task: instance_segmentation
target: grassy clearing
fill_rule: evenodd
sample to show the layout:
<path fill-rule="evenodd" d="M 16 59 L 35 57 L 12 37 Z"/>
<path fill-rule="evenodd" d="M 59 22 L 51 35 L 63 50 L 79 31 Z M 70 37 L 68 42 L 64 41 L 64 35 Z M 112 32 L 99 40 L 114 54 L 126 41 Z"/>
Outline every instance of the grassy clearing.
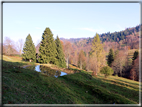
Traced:
<path fill-rule="evenodd" d="M 3 80 L 2 89 L 3 98 L 2 103 L 5 104 L 22 104 L 20 103 L 27 104 L 114 104 L 112 103 L 119 104 L 138 104 L 139 102 L 139 82 L 130 80 L 123 78 L 119 77 L 111 76 L 107 78 L 104 78 L 104 75 L 100 75 L 100 74 L 96 77 L 92 77 L 90 72 L 81 71 L 81 72 L 60 77 L 57 78 L 53 77 L 49 77 L 45 76 L 38 72 L 28 69 L 26 69 L 19 67 L 27 64 L 31 64 L 33 63 L 23 62 L 20 59 L 18 63 L 16 60 L 10 60 L 11 57 L 7 57 L 7 61 L 5 56 L 4 60 L 3 58 L 3 69 L 2 82 Z M 76 70 L 78 69 L 73 69 Z"/>
<path fill-rule="evenodd" d="M 132 49 L 128 51 L 128 59 L 129 63 L 128 61 L 129 65 L 131 65 L 133 60 L 132 61 L 135 50 L 136 52 L 137 50 L 140 54 L 140 50 L 136 49 Z"/>

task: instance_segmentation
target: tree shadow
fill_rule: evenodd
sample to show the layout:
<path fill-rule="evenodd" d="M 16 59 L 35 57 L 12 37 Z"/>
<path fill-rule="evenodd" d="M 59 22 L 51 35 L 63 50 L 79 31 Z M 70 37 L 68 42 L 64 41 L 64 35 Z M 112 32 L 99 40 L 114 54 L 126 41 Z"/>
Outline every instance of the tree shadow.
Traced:
<path fill-rule="evenodd" d="M 103 96 L 104 104 L 105 103 L 113 103 L 110 101 L 113 101 L 113 97 L 115 99 L 113 96 L 120 96 L 116 99 L 119 100 L 122 99 L 126 100 L 127 98 L 130 99 L 130 102 L 128 101 L 121 101 L 116 103 L 125 103 L 131 102 L 131 100 L 138 103 L 138 100 L 139 92 L 125 87 L 120 86 L 116 84 L 113 84 L 102 81 L 101 79 L 95 78 L 90 79 L 90 76 L 87 74 L 82 72 L 80 73 L 75 74 L 76 76 L 76 78 L 75 78 L 72 76 L 68 76 L 68 75 L 63 77 L 59 77 L 67 80 L 68 80 L 68 85 L 71 81 L 72 84 L 75 84 L 81 87 L 82 88 L 86 88 L 84 89 L 89 90 L 90 94 L 95 96 L 99 99 L 101 100 Z M 105 98 L 105 92 L 107 93 L 106 96 L 107 95 Z M 79 78 L 80 74 L 81 76 L 79 80 Z M 102 96 L 101 93 L 104 94 Z M 112 82 L 111 80 L 110 82 Z M 110 100 L 109 98 L 110 96 Z"/>

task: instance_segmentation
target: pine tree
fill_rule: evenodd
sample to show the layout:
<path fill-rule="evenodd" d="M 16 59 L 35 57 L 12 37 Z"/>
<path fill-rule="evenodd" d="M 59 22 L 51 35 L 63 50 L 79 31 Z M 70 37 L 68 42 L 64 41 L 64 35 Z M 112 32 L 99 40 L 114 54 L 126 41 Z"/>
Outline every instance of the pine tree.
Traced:
<path fill-rule="evenodd" d="M 57 54 L 56 47 L 52 32 L 51 31 L 49 28 L 46 28 L 42 36 L 42 40 L 39 48 L 40 55 L 39 53 L 39 62 L 42 63 L 46 63 L 57 64 L 57 59 L 56 58 Z"/>
<path fill-rule="evenodd" d="M 114 60 L 114 53 L 112 49 L 109 50 L 108 61 L 108 62 L 109 67 Z"/>
<path fill-rule="evenodd" d="M 96 75 L 94 74 L 98 75 L 96 74 L 101 70 L 99 69 L 106 65 L 105 55 L 102 44 L 101 43 L 100 39 L 98 34 L 96 32 L 96 35 L 93 40 L 91 50 L 89 53 L 90 53 L 90 60 L 95 63 L 92 64 L 91 62 L 91 67 L 90 67 L 92 71 L 93 69 L 93 74 L 91 75 Z"/>
<path fill-rule="evenodd" d="M 55 41 L 56 45 L 57 55 L 56 57 L 58 61 L 58 65 L 61 67 L 65 68 L 66 66 L 65 58 L 62 47 L 60 40 L 58 37 L 58 35 Z"/>
<path fill-rule="evenodd" d="M 30 34 L 29 34 L 26 39 L 23 50 L 22 58 L 25 60 L 27 60 L 31 61 L 31 59 L 34 63 L 36 60 L 36 51 L 35 46 L 33 42 Z"/>
<path fill-rule="evenodd" d="M 138 51 L 135 51 L 133 57 L 133 62 L 138 56 Z"/>

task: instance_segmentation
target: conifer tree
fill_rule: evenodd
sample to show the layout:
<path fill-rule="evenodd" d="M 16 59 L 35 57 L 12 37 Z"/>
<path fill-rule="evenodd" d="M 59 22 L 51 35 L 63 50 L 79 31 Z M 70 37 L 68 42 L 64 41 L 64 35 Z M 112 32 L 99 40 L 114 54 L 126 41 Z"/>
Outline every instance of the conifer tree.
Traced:
<path fill-rule="evenodd" d="M 135 51 L 132 59 L 133 59 L 133 62 L 138 56 L 138 51 Z"/>
<path fill-rule="evenodd" d="M 108 62 L 109 67 L 114 60 L 114 53 L 112 49 L 109 50 L 108 61 Z"/>
<path fill-rule="evenodd" d="M 25 60 L 27 60 L 31 61 L 31 59 L 34 63 L 36 60 L 36 51 L 35 46 L 33 42 L 30 34 L 29 34 L 26 39 L 23 50 L 22 58 Z"/>
<path fill-rule="evenodd" d="M 42 40 L 39 48 L 40 55 L 39 53 L 39 62 L 42 63 L 46 63 L 57 64 L 57 59 L 56 58 L 57 54 L 56 47 L 52 32 L 51 31 L 49 28 L 46 28 L 42 36 Z"/>
<path fill-rule="evenodd" d="M 66 66 L 65 58 L 62 47 L 60 40 L 57 35 L 56 41 L 55 39 L 57 53 L 57 57 L 56 57 L 58 61 L 58 65 L 61 67 L 65 68 Z"/>
<path fill-rule="evenodd" d="M 91 70 L 93 70 L 93 74 L 91 75 L 96 75 L 94 74 L 98 75 L 97 74 L 100 70 L 100 68 L 106 65 L 105 55 L 102 44 L 101 43 L 100 39 L 98 34 L 96 32 L 96 35 L 93 40 L 91 50 L 89 53 L 90 53 L 90 57 L 91 61 L 95 62 L 92 64 L 91 62 L 91 68 L 90 66 Z"/>

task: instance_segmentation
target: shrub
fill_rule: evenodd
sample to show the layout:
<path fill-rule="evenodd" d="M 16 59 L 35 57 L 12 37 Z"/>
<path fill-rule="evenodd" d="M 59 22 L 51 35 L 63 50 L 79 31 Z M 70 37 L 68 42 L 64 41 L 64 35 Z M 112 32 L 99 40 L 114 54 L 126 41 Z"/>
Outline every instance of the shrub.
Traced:
<path fill-rule="evenodd" d="M 101 68 L 100 73 L 104 74 L 106 79 L 107 75 L 108 76 L 113 74 L 113 69 L 111 67 L 107 66 Z"/>

